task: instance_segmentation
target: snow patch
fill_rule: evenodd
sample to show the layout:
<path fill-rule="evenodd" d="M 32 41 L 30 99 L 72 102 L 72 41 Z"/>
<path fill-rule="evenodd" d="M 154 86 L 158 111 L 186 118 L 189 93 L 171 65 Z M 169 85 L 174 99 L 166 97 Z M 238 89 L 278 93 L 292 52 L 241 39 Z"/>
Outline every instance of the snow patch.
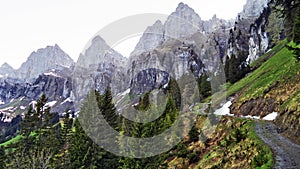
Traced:
<path fill-rule="evenodd" d="M 0 121 L 8 123 L 10 123 L 15 116 L 14 114 L 0 111 L 0 113 L 2 116 L 0 119 Z"/>
<path fill-rule="evenodd" d="M 47 103 L 46 102 L 45 107 L 52 107 L 58 102 L 56 101 L 52 101 Z"/>
<path fill-rule="evenodd" d="M 268 116 L 263 117 L 263 121 L 264 120 L 272 121 L 275 120 L 278 114 L 277 112 L 274 112 L 267 115 Z"/>
<path fill-rule="evenodd" d="M 10 103 L 14 101 L 14 98 L 10 100 Z"/>
<path fill-rule="evenodd" d="M 76 111 L 74 114 L 75 117 L 78 117 L 80 112 L 81 111 Z"/>
<path fill-rule="evenodd" d="M 61 105 L 67 102 L 72 102 L 72 101 L 69 96 L 68 98 L 64 100 L 61 104 Z"/>
<path fill-rule="evenodd" d="M 242 116 L 240 117 L 251 119 L 260 119 L 260 117 L 258 116 L 252 116 L 248 115 L 246 116 Z"/>
<path fill-rule="evenodd" d="M 128 89 L 123 92 L 116 95 L 115 100 L 116 101 L 115 104 L 118 105 L 120 101 L 124 99 L 124 97 L 130 93 L 130 88 Z"/>
<path fill-rule="evenodd" d="M 31 105 L 34 110 L 35 108 L 37 103 L 38 102 L 34 100 L 30 102 L 29 105 Z"/>
<path fill-rule="evenodd" d="M 168 83 L 167 82 L 164 86 L 163 84 L 163 88 L 166 89 L 168 87 Z"/>
<path fill-rule="evenodd" d="M 3 121 L 3 122 L 8 123 L 10 123 L 12 121 L 13 117 L 6 117 Z"/>
<path fill-rule="evenodd" d="M 131 106 L 133 107 L 140 105 L 138 104 L 140 103 L 136 103 Z"/>
<path fill-rule="evenodd" d="M 24 106 L 20 106 L 21 111 L 22 110 L 25 110 L 27 108 Z"/>
<path fill-rule="evenodd" d="M 233 104 L 231 103 L 233 102 L 229 101 L 227 102 L 220 108 L 216 110 L 215 110 L 214 114 L 217 115 L 223 115 L 234 116 L 234 114 L 231 114 L 230 111 L 229 107 Z"/>
<path fill-rule="evenodd" d="M 0 105 L 6 104 L 5 103 L 5 101 L 4 103 L 1 99 L 0 101 Z"/>
<path fill-rule="evenodd" d="M 44 75 L 49 76 L 60 77 L 62 77 L 52 72 L 47 72 L 49 73 L 44 73 Z"/>
<path fill-rule="evenodd" d="M 130 88 L 120 94 L 120 96 L 124 96 L 130 93 Z"/>
<path fill-rule="evenodd" d="M 14 109 L 14 107 L 7 107 L 3 109 L 0 109 L 1 112 L 8 111 L 13 111 Z"/>
<path fill-rule="evenodd" d="M 30 103 L 28 104 L 33 106 L 37 104 L 37 101 L 34 100 L 30 102 Z"/>

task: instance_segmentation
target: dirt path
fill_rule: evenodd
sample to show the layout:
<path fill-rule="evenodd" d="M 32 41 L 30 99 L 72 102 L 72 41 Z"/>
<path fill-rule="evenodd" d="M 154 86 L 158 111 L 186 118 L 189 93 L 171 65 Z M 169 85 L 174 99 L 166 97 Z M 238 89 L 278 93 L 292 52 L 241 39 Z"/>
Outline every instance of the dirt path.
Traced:
<path fill-rule="evenodd" d="M 265 124 L 261 122 L 257 122 L 255 128 L 256 132 L 261 139 L 267 144 L 271 147 L 272 150 L 275 154 L 275 161 L 276 159 L 275 169 L 300 169 L 300 145 L 295 144 L 286 138 L 282 136 L 277 132 L 277 128 L 273 123 L 267 122 Z"/>

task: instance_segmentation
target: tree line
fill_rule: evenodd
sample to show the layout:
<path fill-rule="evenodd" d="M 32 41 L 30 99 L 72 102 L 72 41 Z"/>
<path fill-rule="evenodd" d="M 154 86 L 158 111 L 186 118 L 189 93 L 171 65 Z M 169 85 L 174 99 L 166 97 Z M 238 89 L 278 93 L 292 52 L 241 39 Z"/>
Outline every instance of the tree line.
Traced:
<path fill-rule="evenodd" d="M 166 159 L 174 154 L 168 152 L 155 156 L 141 159 L 117 156 L 105 150 L 94 142 L 88 135 L 86 129 L 83 128 L 78 118 L 72 118 L 69 109 L 64 112 L 61 118 L 58 113 L 51 113 L 51 107 L 46 107 L 47 97 L 43 94 L 35 104 L 30 105 L 20 126 L 20 130 L 16 133 L 22 138 L 4 147 L 0 147 L 0 168 L 16 168 L 20 169 L 37 168 L 42 169 L 51 168 L 88 168 L 130 168 L 134 169 L 143 168 L 165 168 L 168 166 L 164 162 Z M 96 107 L 107 122 L 111 127 L 123 135 L 140 138 L 150 137 L 158 134 L 169 128 L 176 119 L 178 115 L 180 106 L 180 96 L 178 85 L 174 79 L 169 81 L 168 87 L 163 91 L 167 94 L 165 111 L 158 119 L 144 124 L 131 121 L 119 115 L 114 104 L 111 90 L 108 87 L 102 94 L 96 90 L 91 90 L 81 105 L 79 116 L 84 120 L 97 119 L 96 114 L 90 112 Z M 141 111 L 145 111 L 152 106 L 149 100 L 151 95 L 146 93 L 141 98 L 136 108 Z M 175 153 L 187 155 L 188 152 L 185 144 L 181 143 L 176 147 L 181 149 Z M 122 147 L 122 136 L 115 140 L 120 147 Z M 202 81 L 203 84 L 207 82 L 206 79 Z M 192 133 L 195 135 L 195 128 Z M 102 124 L 92 124 L 96 126 Z"/>

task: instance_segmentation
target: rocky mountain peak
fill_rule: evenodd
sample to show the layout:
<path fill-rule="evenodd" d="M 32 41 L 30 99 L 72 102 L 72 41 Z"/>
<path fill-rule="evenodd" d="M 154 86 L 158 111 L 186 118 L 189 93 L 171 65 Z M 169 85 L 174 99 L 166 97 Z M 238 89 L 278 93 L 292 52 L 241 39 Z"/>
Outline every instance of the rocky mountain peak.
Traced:
<path fill-rule="evenodd" d="M 96 36 L 92 39 L 92 44 L 104 45 L 107 46 L 106 42 L 105 41 L 101 36 L 98 35 Z"/>
<path fill-rule="evenodd" d="M 233 22 L 231 21 L 229 21 L 219 18 L 215 15 L 212 15 L 214 16 L 210 19 L 202 22 L 202 31 L 206 33 L 210 33 L 214 32 L 218 30 L 224 30 L 229 28 L 233 26 Z"/>
<path fill-rule="evenodd" d="M 159 20 L 157 20 L 153 25 L 152 27 L 155 28 L 159 27 L 157 28 L 159 28 L 163 26 L 163 23 Z"/>
<path fill-rule="evenodd" d="M 179 14 L 182 13 L 197 13 L 193 10 L 195 9 L 193 9 L 186 4 L 185 4 L 182 2 L 180 2 L 177 7 L 175 13 Z"/>
<path fill-rule="evenodd" d="M 113 92 L 114 93 L 118 93 L 124 90 L 125 82 L 125 68 L 127 65 L 127 58 L 123 56 L 108 45 L 103 38 L 98 35 L 97 34 L 90 42 L 85 50 L 81 53 L 75 66 L 73 74 L 74 82 L 74 94 L 76 98 L 73 100 L 79 100 L 85 96 L 89 91 L 90 89 L 94 88 L 102 92 L 104 91 L 106 87 L 110 86 Z"/>
<path fill-rule="evenodd" d="M 69 55 L 64 52 L 56 43 L 54 46 L 48 46 L 44 48 L 38 49 L 38 50 L 31 53 L 26 62 L 25 61 L 17 71 L 17 77 L 23 79 L 30 79 L 34 78 L 48 70 L 53 69 L 60 69 L 62 68 L 69 67 L 74 64 L 73 60 L 71 59 Z"/>
<path fill-rule="evenodd" d="M 1 65 L 1 69 L 6 69 L 13 70 L 13 67 L 12 67 L 7 63 L 6 62 Z"/>
<path fill-rule="evenodd" d="M 127 58 L 126 58 L 116 51 L 111 48 L 105 41 L 103 38 L 98 35 L 92 39 L 90 44 L 82 54 L 81 53 L 78 62 L 82 67 L 87 68 L 93 65 L 106 62 L 109 61 L 116 63 L 114 64 L 119 64 L 124 65 L 124 64 L 127 60 Z"/>
<path fill-rule="evenodd" d="M 176 9 L 168 18 L 165 23 L 165 35 L 166 39 L 178 39 L 190 36 L 200 30 L 201 23 L 202 21 L 199 15 L 191 8 L 187 5 L 183 3 L 179 3 L 178 7 Z"/>
<path fill-rule="evenodd" d="M 255 17 L 259 16 L 265 7 L 266 7 L 270 0 L 247 0 L 246 4 L 244 5 L 243 10 L 240 14 L 239 12 L 240 17 L 244 18 L 249 17 Z"/>
<path fill-rule="evenodd" d="M 131 56 L 134 55 L 138 55 L 144 52 L 150 51 L 154 49 L 159 45 L 163 43 L 164 39 L 164 28 L 163 23 L 159 20 L 158 20 L 151 26 L 147 27 L 145 31 L 137 44 L 134 50 L 131 54 Z"/>
<path fill-rule="evenodd" d="M 1 65 L 0 70 L 0 77 L 9 77 L 7 76 L 11 77 L 14 76 L 15 72 L 15 71 L 9 64 L 5 62 L 5 63 Z"/>

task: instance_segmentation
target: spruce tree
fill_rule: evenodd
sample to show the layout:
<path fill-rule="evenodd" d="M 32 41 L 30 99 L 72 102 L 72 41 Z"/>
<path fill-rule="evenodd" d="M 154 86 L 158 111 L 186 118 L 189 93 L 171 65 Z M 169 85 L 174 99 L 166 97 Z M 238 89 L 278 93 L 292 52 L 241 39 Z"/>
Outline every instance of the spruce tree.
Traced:
<path fill-rule="evenodd" d="M 5 155 L 5 151 L 4 147 L 0 146 L 0 169 L 5 169 L 6 168 L 5 159 L 6 158 Z"/>
<path fill-rule="evenodd" d="M 209 79 L 209 76 L 206 74 L 204 74 L 200 76 L 200 81 L 199 90 L 200 98 L 203 99 L 211 95 L 211 85 L 208 79 Z"/>
<path fill-rule="evenodd" d="M 71 167 L 74 168 L 80 168 L 85 167 L 84 162 L 84 157 L 86 156 L 88 148 L 89 148 L 90 141 L 88 137 L 81 126 L 78 120 L 79 119 L 75 119 L 74 126 L 74 131 L 71 136 L 70 147 L 69 152 L 70 150 L 70 155 Z"/>
<path fill-rule="evenodd" d="M 103 116 L 110 126 L 116 130 L 120 127 L 120 120 L 118 115 L 117 115 L 115 106 L 113 102 L 113 99 L 110 87 L 106 88 L 102 97 L 102 102 L 98 103 L 100 106 L 100 110 Z"/>
<path fill-rule="evenodd" d="M 21 123 L 21 129 L 20 127 L 21 133 L 24 137 L 25 136 L 26 140 L 29 137 L 31 132 L 34 131 L 36 123 L 34 114 L 33 105 L 30 105 L 28 109 L 25 113 L 25 116 L 22 122 Z"/>
<path fill-rule="evenodd" d="M 73 120 L 74 119 L 70 118 L 70 113 L 68 113 L 68 109 L 66 112 L 65 110 L 65 115 L 63 120 L 61 134 L 61 140 L 62 146 L 61 150 L 60 150 L 63 155 L 60 161 L 59 167 L 60 165 L 61 167 L 62 168 L 70 168 L 71 166 L 70 157 L 70 153 L 69 151 L 71 138 L 72 130 Z"/>
<path fill-rule="evenodd" d="M 285 32 L 286 36 L 289 41 L 293 41 L 297 44 L 299 44 L 300 43 L 299 34 L 299 28 L 300 30 L 299 23 L 299 19 L 300 2 L 296 0 L 276 0 L 275 3 L 275 10 L 278 10 L 280 14 L 281 13 L 285 23 L 284 25 L 285 29 Z"/>

